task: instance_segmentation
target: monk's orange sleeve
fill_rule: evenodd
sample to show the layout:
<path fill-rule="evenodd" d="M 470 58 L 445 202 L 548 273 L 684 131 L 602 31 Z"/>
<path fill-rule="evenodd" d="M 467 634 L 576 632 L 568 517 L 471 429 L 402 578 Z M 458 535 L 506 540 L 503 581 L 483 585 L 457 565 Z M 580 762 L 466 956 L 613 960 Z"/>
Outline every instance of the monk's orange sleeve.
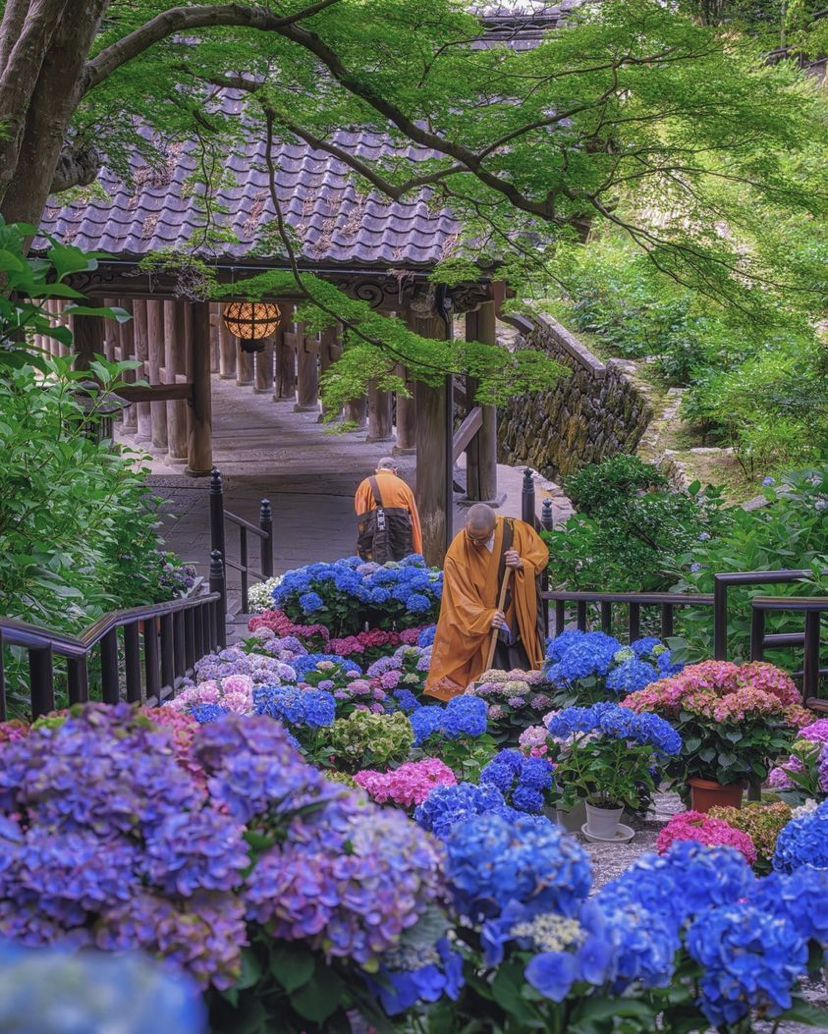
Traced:
<path fill-rule="evenodd" d="M 355 512 L 359 515 L 366 512 L 371 508 L 371 504 L 373 497 L 371 492 L 370 485 L 367 481 L 363 481 L 356 490 L 354 502 L 355 508 Z"/>
<path fill-rule="evenodd" d="M 465 635 L 478 636 L 483 635 L 490 631 L 493 618 L 496 612 L 495 608 L 486 606 L 477 589 L 468 575 L 466 568 L 454 558 L 447 556 L 444 569 L 444 575 L 449 591 L 444 593 L 444 606 L 448 605 L 448 621 L 462 631 Z"/>

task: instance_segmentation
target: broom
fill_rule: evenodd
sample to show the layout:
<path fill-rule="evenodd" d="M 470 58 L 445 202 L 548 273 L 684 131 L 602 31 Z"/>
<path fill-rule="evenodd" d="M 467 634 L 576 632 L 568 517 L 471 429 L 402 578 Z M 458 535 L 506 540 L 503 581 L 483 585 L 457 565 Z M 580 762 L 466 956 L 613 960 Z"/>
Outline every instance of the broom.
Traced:
<path fill-rule="evenodd" d="M 504 607 L 509 584 L 513 569 L 508 566 L 505 571 L 503 581 L 501 585 L 497 607 L 497 610 L 502 612 Z M 492 629 L 485 671 L 491 669 L 495 653 L 498 635 L 500 630 L 496 627 Z"/>

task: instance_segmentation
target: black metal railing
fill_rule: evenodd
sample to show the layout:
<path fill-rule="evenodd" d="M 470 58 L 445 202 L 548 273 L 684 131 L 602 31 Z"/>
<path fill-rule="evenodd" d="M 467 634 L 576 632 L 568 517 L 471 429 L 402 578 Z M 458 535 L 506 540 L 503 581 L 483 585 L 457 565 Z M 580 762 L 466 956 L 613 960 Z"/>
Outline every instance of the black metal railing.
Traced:
<path fill-rule="evenodd" d="M 642 592 L 600 592 L 549 590 L 547 576 L 542 577 L 542 595 L 546 634 L 559 635 L 572 621 L 573 603 L 575 627 L 584 632 L 591 628 L 590 608 L 599 608 L 601 630 L 611 635 L 618 631 L 613 608 L 625 607 L 627 611 L 626 630 L 631 642 L 641 636 L 642 608 L 659 608 L 661 636 L 666 637 L 674 635 L 676 611 L 680 608 L 712 608 L 714 660 L 727 660 L 729 652 L 730 589 L 807 582 L 815 573 L 807 569 L 788 569 L 775 571 L 719 573 L 714 576 L 713 594 Z M 815 709 L 828 711 L 828 700 L 819 700 L 820 681 L 828 672 L 820 667 L 822 643 L 822 616 L 828 608 L 824 597 L 756 597 L 751 601 L 752 615 L 751 657 L 761 660 L 765 650 L 798 647 L 804 650 L 803 669 L 795 674 L 802 680 L 803 696 Z M 538 522 L 532 472 L 527 468 L 524 472 L 522 492 L 522 519 L 537 528 L 554 531 L 550 499 L 544 501 L 542 518 Z M 765 615 L 770 612 L 804 615 L 804 631 L 765 635 L 764 629 Z M 550 623 L 550 604 L 554 604 L 554 623 Z"/>
<path fill-rule="evenodd" d="M 56 708 L 55 673 L 65 665 L 68 704 L 90 701 L 90 670 L 99 671 L 101 700 L 109 704 L 123 700 L 154 706 L 173 696 L 182 679 L 191 675 L 195 662 L 205 654 L 226 645 L 224 571 L 221 554 L 216 551 L 211 556 L 210 591 L 203 595 L 109 613 L 80 635 L 70 635 L 6 617 L 0 617 L 0 721 L 8 718 L 5 653 L 7 648 L 17 648 L 27 655 L 30 705 L 33 719 Z"/>
<path fill-rule="evenodd" d="M 751 626 L 751 660 L 763 660 L 766 649 L 803 645 L 804 654 L 803 669 L 796 675 L 801 678 L 805 705 L 819 711 L 828 712 L 828 700 L 818 698 L 821 677 L 828 676 L 828 668 L 820 667 L 822 618 L 828 611 L 828 597 L 797 598 L 783 597 L 756 597 L 751 602 L 752 611 Z M 804 634 L 765 634 L 765 615 L 770 612 L 796 613 L 804 616 Z"/>
<path fill-rule="evenodd" d="M 242 613 L 248 613 L 248 593 L 251 575 L 262 582 L 273 576 L 273 521 L 271 503 L 267 498 L 260 501 L 259 522 L 258 526 L 224 508 L 224 487 L 221 473 L 215 468 L 211 472 L 209 516 L 210 520 L 211 551 L 218 551 L 225 559 L 225 565 L 240 571 Z M 226 521 L 239 528 L 239 563 L 227 558 L 225 535 Z M 259 539 L 260 569 L 256 570 L 249 565 L 248 534 Z M 226 597 L 224 601 L 225 613 L 227 608 Z"/>

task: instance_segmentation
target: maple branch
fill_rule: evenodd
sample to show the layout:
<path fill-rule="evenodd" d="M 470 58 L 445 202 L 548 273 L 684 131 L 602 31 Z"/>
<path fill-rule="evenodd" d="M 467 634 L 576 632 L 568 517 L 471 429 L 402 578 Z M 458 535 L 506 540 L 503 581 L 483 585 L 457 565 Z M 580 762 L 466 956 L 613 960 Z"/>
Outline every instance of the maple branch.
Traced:
<path fill-rule="evenodd" d="M 246 27 L 269 32 L 280 32 L 337 4 L 341 0 L 317 0 L 317 2 L 292 15 L 280 17 L 262 8 L 251 8 L 238 3 L 204 6 L 183 6 L 171 8 L 106 48 L 86 65 L 83 77 L 83 93 L 87 92 L 110 76 L 120 67 L 162 40 L 175 33 L 200 28 L 227 27 Z"/>

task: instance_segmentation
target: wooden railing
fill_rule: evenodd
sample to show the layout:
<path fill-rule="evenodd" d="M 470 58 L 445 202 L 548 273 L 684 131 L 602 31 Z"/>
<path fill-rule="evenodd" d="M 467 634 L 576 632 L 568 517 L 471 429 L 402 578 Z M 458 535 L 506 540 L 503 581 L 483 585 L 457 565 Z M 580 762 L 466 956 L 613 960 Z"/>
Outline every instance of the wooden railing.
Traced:
<path fill-rule="evenodd" d="M 242 613 L 248 613 L 248 593 L 250 576 L 263 581 L 273 576 L 273 524 L 271 503 L 268 499 L 261 499 L 258 526 L 224 509 L 224 491 L 222 474 L 214 467 L 211 473 L 209 514 L 212 553 L 218 551 L 225 559 L 226 565 L 240 572 L 242 605 Z M 239 528 L 239 563 L 227 559 L 225 528 L 227 522 Z M 250 567 L 248 548 L 248 533 L 259 540 L 260 570 Z M 223 604 L 226 613 L 226 597 Z"/>
<path fill-rule="evenodd" d="M 10 618 L 0 616 L 0 721 L 8 717 L 5 656 L 7 647 L 18 647 L 27 654 L 31 712 L 33 719 L 56 708 L 55 669 L 65 664 L 68 702 L 72 704 L 90 701 L 90 671 L 99 670 L 101 700 L 109 704 L 124 700 L 156 706 L 174 694 L 181 680 L 192 673 L 195 662 L 205 654 L 226 645 L 224 598 L 224 569 L 220 553 L 212 553 L 209 591 L 203 595 L 109 613 L 77 637 Z"/>
<path fill-rule="evenodd" d="M 813 576 L 813 571 L 806 569 L 787 569 L 778 571 L 722 573 L 714 575 L 714 590 L 712 594 L 641 592 L 626 593 L 549 590 L 547 572 L 541 577 L 545 627 L 554 637 L 562 632 L 572 620 L 571 605 L 575 607 L 574 626 L 583 632 L 591 628 L 589 608 L 596 607 L 600 610 L 600 629 L 608 634 L 617 632 L 612 609 L 623 605 L 627 610 L 626 632 L 631 642 L 640 637 L 642 608 L 659 608 L 661 636 L 665 637 L 674 635 L 675 613 L 678 608 L 712 608 L 714 660 L 727 660 L 729 652 L 729 589 L 804 582 Z M 751 600 L 752 616 L 751 655 L 752 659 L 763 659 L 765 650 L 801 647 L 804 653 L 803 669 L 795 674 L 802 681 L 803 695 L 808 705 L 817 710 L 828 711 L 828 700 L 819 699 L 820 680 L 828 675 L 828 669 L 821 669 L 822 615 L 828 612 L 828 599 L 821 597 L 758 597 Z M 544 501 L 541 521 L 537 519 L 534 483 L 531 470 L 524 470 L 522 497 L 522 519 L 539 529 L 554 530 L 550 500 Z M 768 612 L 803 614 L 805 631 L 765 635 L 765 616 Z M 550 622 L 550 604 L 554 604 L 554 623 Z"/>

